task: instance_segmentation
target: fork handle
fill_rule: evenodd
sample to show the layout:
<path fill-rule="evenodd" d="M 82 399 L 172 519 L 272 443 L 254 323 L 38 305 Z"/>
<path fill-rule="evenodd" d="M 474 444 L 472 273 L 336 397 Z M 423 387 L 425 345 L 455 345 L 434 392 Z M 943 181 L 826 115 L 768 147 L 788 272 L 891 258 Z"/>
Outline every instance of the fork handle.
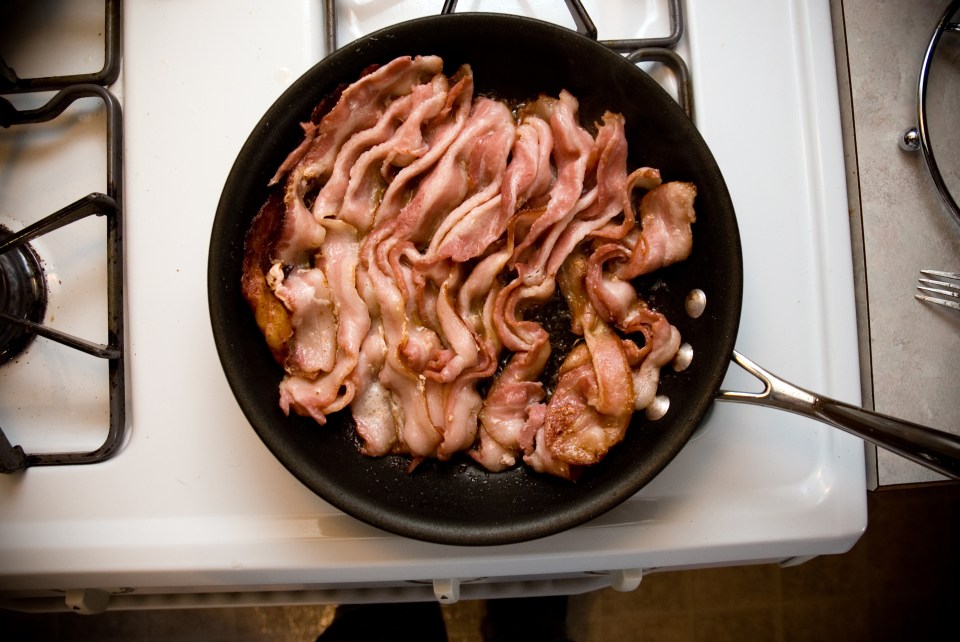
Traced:
<path fill-rule="evenodd" d="M 832 425 L 951 478 L 960 480 L 960 437 L 952 434 L 868 410 L 807 391 L 781 379 L 734 351 L 733 358 L 736 363 L 759 379 L 766 388 L 760 393 L 721 391 L 718 395 L 718 400 L 753 404 L 785 410 Z"/>

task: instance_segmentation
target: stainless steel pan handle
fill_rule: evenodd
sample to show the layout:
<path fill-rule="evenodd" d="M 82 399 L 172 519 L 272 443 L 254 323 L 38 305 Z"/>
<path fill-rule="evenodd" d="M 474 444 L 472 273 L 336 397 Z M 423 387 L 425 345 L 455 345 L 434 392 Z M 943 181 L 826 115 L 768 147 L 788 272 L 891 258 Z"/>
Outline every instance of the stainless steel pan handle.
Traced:
<path fill-rule="evenodd" d="M 960 479 L 960 437 L 944 432 L 864 409 L 811 392 L 785 381 L 765 370 L 735 350 L 732 358 L 739 366 L 759 379 L 766 388 L 760 393 L 722 391 L 718 393 L 717 400 L 752 404 L 785 410 L 829 424 L 891 451 L 928 468 L 954 479 Z"/>

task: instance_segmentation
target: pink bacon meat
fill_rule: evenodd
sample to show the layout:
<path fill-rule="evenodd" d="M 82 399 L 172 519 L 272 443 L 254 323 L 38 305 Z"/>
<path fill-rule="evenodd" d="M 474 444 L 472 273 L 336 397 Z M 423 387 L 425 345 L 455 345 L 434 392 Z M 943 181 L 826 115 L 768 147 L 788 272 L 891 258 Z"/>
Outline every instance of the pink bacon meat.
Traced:
<path fill-rule="evenodd" d="M 662 183 L 658 170 L 644 167 L 628 174 L 624 117 L 608 112 L 591 132 L 580 123 L 578 99 L 566 91 L 518 106 L 475 95 L 472 70 L 465 65 L 448 77 L 438 56 L 400 57 L 368 72 L 329 100 L 325 113 L 303 125 L 304 139 L 281 164 L 271 182 L 279 187 L 250 227 L 245 251 L 243 291 L 273 352 L 287 372 L 278 390 L 281 408 L 325 423 L 331 414 L 348 409 L 367 456 L 408 455 L 411 469 L 428 457 L 446 460 L 463 451 L 488 470 L 496 472 L 523 462 L 538 471 L 573 480 L 623 439 L 634 412 L 650 405 L 657 391 L 660 369 L 672 360 L 680 343 L 679 331 L 641 299 L 629 280 L 686 258 L 691 251 L 696 189 L 691 183 Z M 583 337 L 564 357 L 551 393 L 543 383 L 552 348 L 550 334 L 528 312 L 560 295 L 571 310 L 572 332 Z M 643 191 L 637 215 L 634 193 Z"/>

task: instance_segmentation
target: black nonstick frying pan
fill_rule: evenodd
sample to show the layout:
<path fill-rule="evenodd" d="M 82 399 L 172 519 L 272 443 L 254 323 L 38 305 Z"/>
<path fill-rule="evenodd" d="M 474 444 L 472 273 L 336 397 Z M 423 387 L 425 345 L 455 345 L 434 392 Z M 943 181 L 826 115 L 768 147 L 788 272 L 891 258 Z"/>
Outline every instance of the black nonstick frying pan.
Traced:
<path fill-rule="evenodd" d="M 397 534 L 439 543 L 462 545 L 506 544 L 555 534 L 596 517 L 630 497 L 656 476 L 685 445 L 715 399 L 763 403 L 853 427 L 867 440 L 898 436 L 902 444 L 883 444 L 915 457 L 917 441 L 928 440 L 921 464 L 936 459 L 941 472 L 960 471 L 960 439 L 814 396 L 776 379 L 733 351 L 739 322 L 742 291 L 742 256 L 735 212 L 717 164 L 692 122 L 668 94 L 632 63 L 593 40 L 565 28 L 525 18 L 495 14 L 452 14 L 414 20 L 381 30 L 345 46 L 315 65 L 278 98 L 249 136 L 228 176 L 214 221 L 209 252 L 208 291 L 213 334 L 226 377 L 246 417 L 270 450 L 299 480 L 325 500 L 354 517 Z M 270 193 L 266 184 L 285 157 L 303 139 L 299 123 L 308 119 L 316 104 L 339 85 L 354 81 L 370 64 L 382 64 L 402 55 L 440 55 L 449 74 L 466 62 L 473 68 L 477 92 L 521 101 L 566 89 L 579 99 L 582 123 L 597 122 L 607 109 L 625 115 L 631 166 L 659 167 L 665 180 L 693 181 L 698 189 L 693 251 L 689 259 L 636 282 L 637 289 L 678 328 L 695 355 L 689 368 L 679 374 L 665 367 L 659 392 L 672 400 L 665 416 L 655 422 L 636 415 L 624 441 L 574 483 L 535 473 L 524 466 L 500 473 L 488 473 L 466 459 L 423 463 L 409 474 L 405 457 L 368 458 L 360 454 L 348 411 L 331 417 L 326 427 L 299 416 L 285 416 L 279 408 L 277 386 L 283 377 L 249 311 L 240 289 L 244 237 L 253 218 Z M 731 357 L 768 383 L 764 394 L 719 392 Z M 696 318 L 684 308 L 688 293 L 700 289 L 707 304 Z"/>

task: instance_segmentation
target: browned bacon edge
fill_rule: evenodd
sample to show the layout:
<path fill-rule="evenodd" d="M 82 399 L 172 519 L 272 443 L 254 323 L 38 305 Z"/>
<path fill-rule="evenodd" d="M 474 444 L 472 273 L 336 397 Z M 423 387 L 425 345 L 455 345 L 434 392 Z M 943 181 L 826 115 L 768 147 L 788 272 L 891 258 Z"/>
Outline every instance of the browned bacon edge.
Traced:
<path fill-rule="evenodd" d="M 274 191 L 253 219 L 245 237 L 241 284 L 242 292 L 254 315 L 255 320 L 265 337 L 267 344 L 278 363 L 283 364 L 287 358 L 288 342 L 293 334 L 289 312 L 274 294 L 267 282 L 266 275 L 272 264 L 271 255 L 277 240 L 284 211 L 282 195 L 279 191 Z"/>

